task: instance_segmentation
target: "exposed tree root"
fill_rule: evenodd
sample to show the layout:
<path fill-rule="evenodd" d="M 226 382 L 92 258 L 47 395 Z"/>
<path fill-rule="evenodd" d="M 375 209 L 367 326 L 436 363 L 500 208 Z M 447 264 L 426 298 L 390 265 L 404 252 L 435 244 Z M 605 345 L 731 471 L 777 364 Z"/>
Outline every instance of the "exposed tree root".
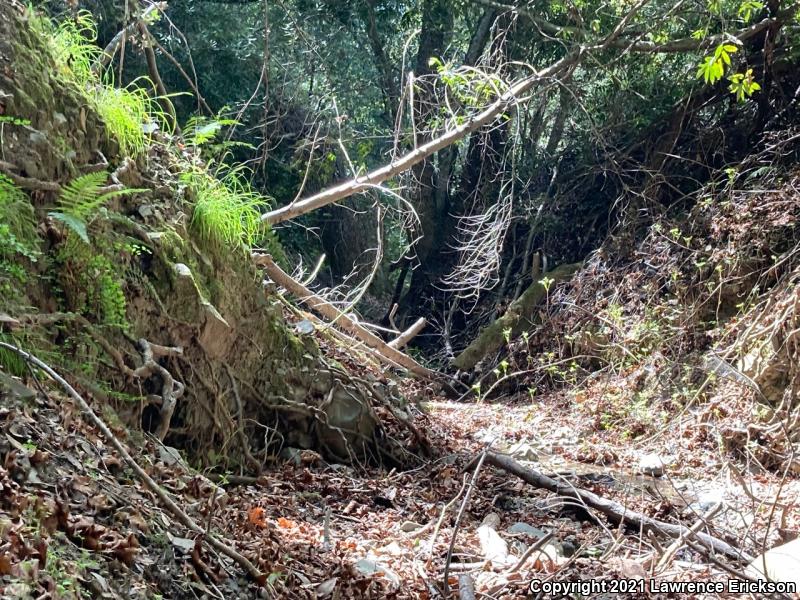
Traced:
<path fill-rule="evenodd" d="M 254 579 L 261 584 L 265 584 L 266 578 L 252 562 L 233 548 L 202 528 L 184 511 L 177 504 L 156 481 L 152 479 L 140 465 L 136 462 L 102 419 L 97 415 L 86 401 L 72 386 L 45 363 L 29 353 L 10 344 L 0 342 L 1 347 L 16 353 L 25 360 L 41 369 L 64 389 L 116 450 L 126 463 L 149 489 L 154 493 L 168 510 L 185 526 L 194 533 L 204 538 L 210 546 L 232 559 L 238 564 Z"/>

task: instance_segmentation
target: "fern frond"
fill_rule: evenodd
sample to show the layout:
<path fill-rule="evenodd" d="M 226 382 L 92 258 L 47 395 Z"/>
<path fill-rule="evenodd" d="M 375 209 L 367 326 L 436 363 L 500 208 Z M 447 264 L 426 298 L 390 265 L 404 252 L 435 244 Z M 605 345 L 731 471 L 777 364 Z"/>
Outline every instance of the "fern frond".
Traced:
<path fill-rule="evenodd" d="M 11 179 L 0 173 L 0 222 L 7 224 L 11 233 L 20 241 L 31 246 L 35 244 L 36 238 L 36 222 L 33 207 L 25 193 L 15 185 Z"/>
<path fill-rule="evenodd" d="M 97 215 L 100 208 L 113 198 L 139 192 L 144 190 L 130 188 L 106 190 L 105 185 L 109 175 L 107 171 L 92 172 L 78 177 L 63 187 L 58 202 L 58 211 L 49 212 L 50 216 L 64 223 L 84 241 L 89 242 L 87 229 L 89 224 Z"/>
<path fill-rule="evenodd" d="M 100 199 L 102 195 L 102 190 L 108 178 L 108 171 L 100 171 L 80 176 L 70 182 L 63 187 L 58 203 L 60 208 L 67 213 L 84 220 L 102 205 Z"/>

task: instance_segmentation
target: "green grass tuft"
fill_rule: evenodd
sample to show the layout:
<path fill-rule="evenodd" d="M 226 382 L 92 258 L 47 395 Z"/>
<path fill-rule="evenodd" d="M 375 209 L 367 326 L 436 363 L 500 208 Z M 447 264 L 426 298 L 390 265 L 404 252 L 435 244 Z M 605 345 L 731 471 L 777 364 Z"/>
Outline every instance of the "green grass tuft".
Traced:
<path fill-rule="evenodd" d="M 219 246 L 241 247 L 249 251 L 262 237 L 267 229 L 261 220 L 261 214 L 268 206 L 267 200 L 253 189 L 243 176 L 241 169 L 232 169 L 220 180 L 204 170 L 195 170 L 182 175 L 182 180 L 195 194 L 196 200 L 190 225 L 192 229 L 203 241 Z"/>
<path fill-rule="evenodd" d="M 119 143 L 120 151 L 125 155 L 135 157 L 143 153 L 150 141 L 150 132 L 156 129 L 155 125 L 170 130 L 170 121 L 157 101 L 149 95 L 146 89 L 153 86 L 146 77 L 139 78 L 124 88 L 115 87 L 111 75 L 103 78 L 93 67 L 101 56 L 102 50 L 96 45 L 97 31 L 91 14 L 81 10 L 73 20 L 66 20 L 56 27 L 46 18 L 39 16 L 32 19 L 32 23 L 48 41 L 50 53 L 63 80 L 74 87 L 98 113 L 106 126 L 109 135 Z"/>

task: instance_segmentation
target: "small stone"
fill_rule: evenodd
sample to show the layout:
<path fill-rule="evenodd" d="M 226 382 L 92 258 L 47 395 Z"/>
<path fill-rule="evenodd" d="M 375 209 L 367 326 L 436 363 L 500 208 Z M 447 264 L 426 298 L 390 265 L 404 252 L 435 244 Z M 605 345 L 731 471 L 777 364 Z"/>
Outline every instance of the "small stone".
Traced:
<path fill-rule="evenodd" d="M 168 446 L 161 446 L 159 449 L 159 458 L 164 464 L 168 466 L 172 466 L 176 464 L 181 464 L 183 460 L 178 450 L 172 447 Z"/>
<path fill-rule="evenodd" d="M 662 458 L 655 454 L 648 454 L 642 456 L 639 461 L 638 470 L 642 474 L 654 477 L 661 477 L 664 473 L 664 464 Z"/>
<path fill-rule="evenodd" d="M 695 513 L 701 514 L 708 511 L 717 504 L 724 503 L 724 491 L 720 488 L 710 488 L 697 495 L 697 500 L 689 505 L 689 508 Z"/>
<path fill-rule="evenodd" d="M 144 219 L 145 219 L 153 215 L 154 209 L 152 205 L 148 204 L 144 204 L 139 206 L 137 210 L 138 214 Z"/>
<path fill-rule="evenodd" d="M 383 564 L 373 560 L 365 558 L 355 563 L 355 568 L 357 572 L 365 576 L 378 576 L 390 582 L 392 588 L 397 589 L 401 582 L 399 576 L 393 571 Z"/>
<path fill-rule="evenodd" d="M 577 550 L 578 546 L 575 538 L 571 536 L 571 537 L 564 539 L 561 544 L 561 550 L 564 557 L 569 558 L 573 556 Z"/>
<path fill-rule="evenodd" d="M 378 563 L 372 560 L 368 559 L 362 559 L 355 563 L 355 569 L 361 574 L 367 576 L 375 574 L 379 569 Z"/>
<path fill-rule="evenodd" d="M 192 273 L 188 266 L 182 263 L 176 263 L 172 266 L 176 274 L 181 277 L 192 277 Z"/>
<path fill-rule="evenodd" d="M 304 319 L 295 324 L 295 330 L 298 334 L 305 335 L 309 335 L 314 333 L 315 329 L 314 324 L 310 320 Z"/>
<path fill-rule="evenodd" d="M 338 581 L 338 577 L 334 577 L 323 582 L 316 587 L 317 598 L 325 598 L 333 594 L 336 587 Z"/>
<path fill-rule="evenodd" d="M 0 371 L 0 397 L 7 396 L 17 401 L 26 402 L 33 401 L 36 397 L 36 392 L 21 383 L 14 378 Z"/>
<path fill-rule="evenodd" d="M 47 138 L 42 132 L 36 131 L 32 131 L 29 135 L 29 139 L 32 145 L 41 145 L 43 146 L 47 144 Z"/>
<path fill-rule="evenodd" d="M 182 552 L 187 553 L 191 552 L 195 546 L 195 541 L 192 539 L 172 536 L 168 534 L 171 542 L 173 546 L 181 550 Z"/>

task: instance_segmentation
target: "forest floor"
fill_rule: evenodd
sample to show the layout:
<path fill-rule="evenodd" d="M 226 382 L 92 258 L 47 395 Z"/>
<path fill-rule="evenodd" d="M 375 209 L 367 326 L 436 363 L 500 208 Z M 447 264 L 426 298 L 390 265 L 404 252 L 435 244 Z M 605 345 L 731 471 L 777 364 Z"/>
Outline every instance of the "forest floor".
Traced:
<path fill-rule="evenodd" d="M 741 476 L 742 465 L 735 465 L 706 438 L 702 410 L 688 413 L 660 435 L 638 442 L 611 430 L 598 432 L 592 411 L 575 410 L 573 391 L 535 398 L 505 398 L 489 403 L 447 401 L 412 381 L 405 394 L 416 401 L 415 423 L 428 433 L 434 452 L 408 471 L 328 464 L 309 450 L 251 480 L 230 475 L 209 478 L 188 468 L 182 459 L 153 439 L 115 427 L 144 468 L 208 531 L 215 532 L 269 573 L 267 588 L 257 588 L 230 560 L 213 553 L 165 511 L 68 399 L 55 390 L 14 388 L 0 412 L 0 448 L 5 459 L 0 469 L 0 502 L 15 507 L 11 520 L 1 523 L 0 569 L 6 597 L 76 597 L 80 588 L 99 598 L 328 598 L 441 598 L 447 551 L 455 534 L 449 580 L 452 597 L 458 597 L 458 576 L 468 572 L 478 595 L 461 597 L 522 598 L 532 580 L 562 582 L 596 578 L 671 581 L 724 581 L 734 576 L 722 568 L 744 569 L 721 558 L 711 560 L 683 546 L 664 566 L 654 567 L 671 541 L 617 530 L 566 500 L 531 486 L 501 470 L 483 464 L 473 485 L 474 461 L 489 446 L 537 470 L 656 518 L 692 525 L 716 503 L 722 504 L 707 530 L 753 553 L 752 539 L 786 540 L 798 531 L 797 517 L 789 509 L 800 491 L 800 484 L 775 475 Z M 661 456 L 665 464 L 663 477 L 638 474 L 642 455 Z M 701 596 L 633 591 L 623 597 L 697 597 Z M 584 598 L 615 598 L 619 593 L 584 594 Z M 453 527 L 467 493 L 468 500 L 457 528 Z M 23 574 L 12 565 L 27 564 Z"/>

